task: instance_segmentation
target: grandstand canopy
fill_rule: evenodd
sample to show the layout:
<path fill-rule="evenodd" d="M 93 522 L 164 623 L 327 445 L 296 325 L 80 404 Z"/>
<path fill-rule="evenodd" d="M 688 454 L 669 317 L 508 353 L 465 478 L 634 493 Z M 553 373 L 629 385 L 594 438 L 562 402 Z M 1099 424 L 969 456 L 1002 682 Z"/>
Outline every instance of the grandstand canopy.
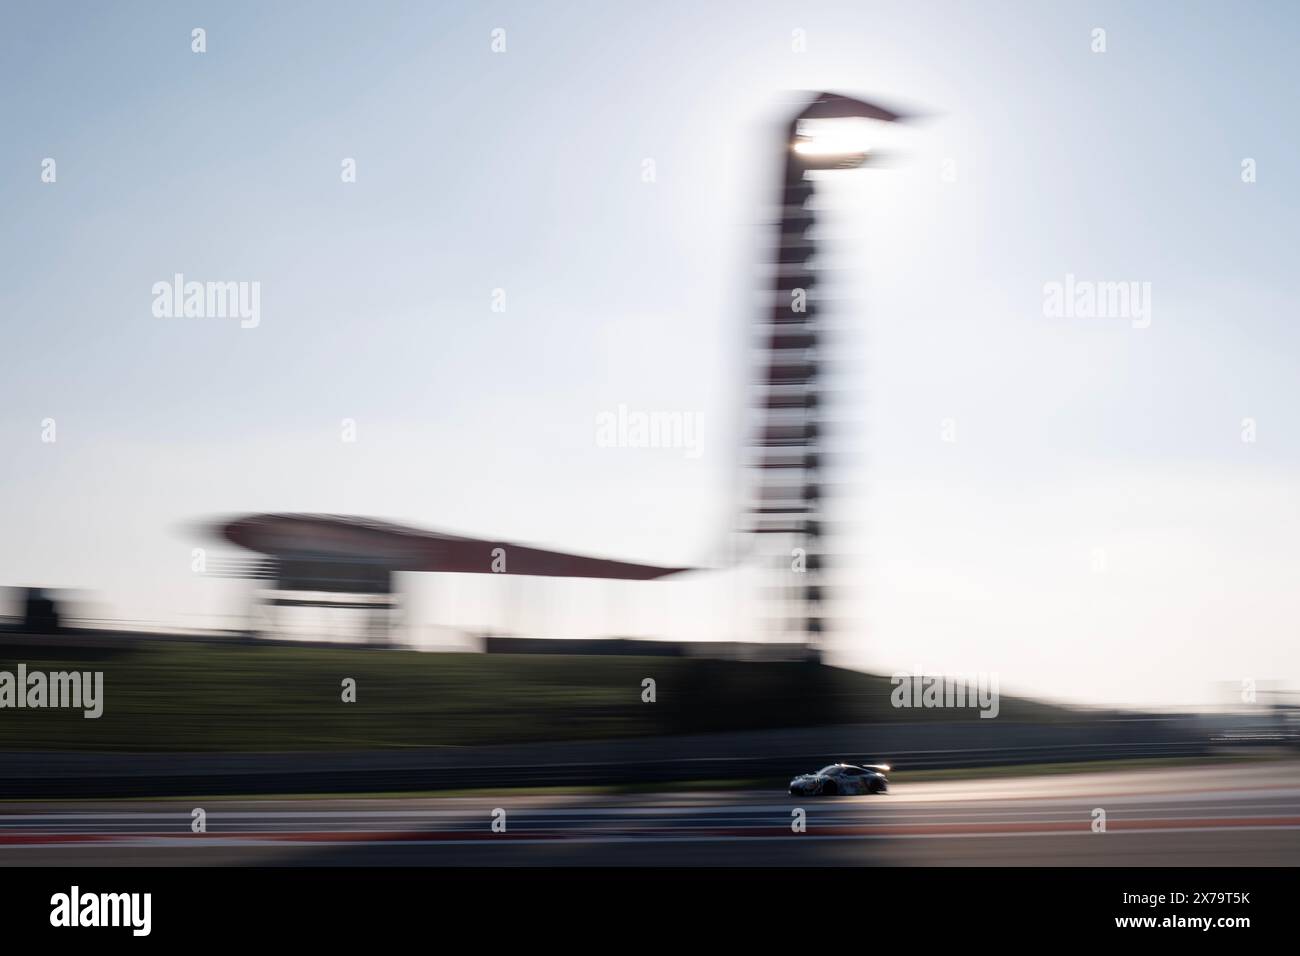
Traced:
<path fill-rule="evenodd" d="M 237 518 L 217 527 L 218 534 L 237 545 L 284 561 L 312 558 L 375 564 L 394 571 L 477 573 L 630 580 L 651 580 L 690 570 L 677 567 L 660 567 L 555 551 L 498 540 L 469 538 L 352 516 L 308 514 L 260 514 Z"/>

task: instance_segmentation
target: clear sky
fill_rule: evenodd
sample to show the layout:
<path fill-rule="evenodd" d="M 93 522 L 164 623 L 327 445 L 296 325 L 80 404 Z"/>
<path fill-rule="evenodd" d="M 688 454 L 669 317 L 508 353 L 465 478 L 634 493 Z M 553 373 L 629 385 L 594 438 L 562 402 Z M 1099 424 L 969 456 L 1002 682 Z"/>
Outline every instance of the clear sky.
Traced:
<path fill-rule="evenodd" d="M 1077 700 L 1163 704 L 1206 702 L 1220 683 L 1300 677 L 1300 456 L 1296 246 L 1300 9 L 1292 3 L 459 3 L 6 3 L 0 17 L 0 583 L 87 588 L 107 616 L 204 625 L 241 611 L 231 586 L 191 574 L 201 519 L 264 510 L 342 512 L 650 562 L 693 564 L 711 553 L 732 507 L 737 409 L 750 359 L 738 347 L 755 310 L 756 268 L 776 187 L 774 125 L 796 90 L 833 89 L 921 112 L 892 168 L 839 174 L 823 186 L 835 209 L 826 249 L 842 294 L 841 410 L 853 445 L 850 592 L 833 646 L 836 661 L 873 670 L 998 671 L 1003 689 Z M 616 595 L 564 582 L 547 591 L 542 633 L 621 631 L 662 636 L 747 636 L 732 606 L 748 589 L 707 578 Z M 152 286 L 173 276 L 261 283 L 261 322 L 154 317 Z M 1150 283 L 1151 323 L 1046 316 L 1043 286 L 1067 279 Z M 700 451 L 600 447 L 595 417 L 617 407 L 698 415 Z M 409 615 L 414 628 L 485 622 L 483 582 L 419 583 Z M 206 29 L 207 53 L 191 52 L 192 28 Z M 340 441 L 341 420 L 356 420 L 357 442 Z M 44 159 L 56 160 L 56 182 L 41 182 Z"/>

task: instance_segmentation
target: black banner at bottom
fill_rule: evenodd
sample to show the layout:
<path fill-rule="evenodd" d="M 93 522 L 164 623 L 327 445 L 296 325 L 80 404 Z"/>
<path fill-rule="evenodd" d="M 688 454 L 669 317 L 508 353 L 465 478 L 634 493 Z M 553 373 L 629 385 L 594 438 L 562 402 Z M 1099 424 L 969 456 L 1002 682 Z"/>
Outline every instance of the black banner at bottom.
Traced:
<path fill-rule="evenodd" d="M 548 936 L 569 943 L 593 933 L 631 934 L 668 944 L 676 932 L 696 940 L 785 939 L 836 943 L 888 939 L 901 945 L 924 939 L 967 943 L 989 940 L 1132 936 L 1139 940 L 1203 938 L 1230 944 L 1295 929 L 1296 870 L 1290 869 L 754 869 L 148 869 L 35 869 L 0 870 L 0 913 L 6 939 L 73 936 L 82 944 L 116 939 L 124 944 L 289 940 L 327 945 L 405 934 L 498 945 L 536 945 Z"/>

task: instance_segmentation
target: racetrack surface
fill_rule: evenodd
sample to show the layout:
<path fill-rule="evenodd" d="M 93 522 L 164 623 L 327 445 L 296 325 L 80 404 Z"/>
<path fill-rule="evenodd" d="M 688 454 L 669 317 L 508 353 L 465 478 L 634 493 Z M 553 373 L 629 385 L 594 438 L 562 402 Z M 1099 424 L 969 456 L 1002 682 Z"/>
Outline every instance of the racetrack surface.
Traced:
<path fill-rule="evenodd" d="M 617 796 L 500 794 L 470 797 L 309 798 L 9 803 L 0 805 L 0 866 L 233 865 L 605 866 L 1056 865 L 1280 866 L 1300 864 L 1300 762 L 1275 763 L 896 784 L 887 796 L 794 799 L 779 791 L 672 793 Z M 192 807 L 205 808 L 207 833 L 191 833 Z M 1093 832 L 1095 809 L 1106 811 L 1106 832 Z M 806 832 L 793 832 L 794 810 L 806 812 Z M 494 809 L 505 810 L 505 832 L 493 832 Z"/>

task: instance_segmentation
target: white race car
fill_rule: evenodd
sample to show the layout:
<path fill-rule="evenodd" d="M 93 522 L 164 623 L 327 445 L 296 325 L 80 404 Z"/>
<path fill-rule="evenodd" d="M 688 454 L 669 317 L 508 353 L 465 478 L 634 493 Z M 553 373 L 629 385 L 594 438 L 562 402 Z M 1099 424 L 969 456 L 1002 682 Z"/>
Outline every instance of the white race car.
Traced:
<path fill-rule="evenodd" d="M 891 768 L 887 765 L 855 765 L 836 763 L 825 767 L 815 773 L 799 775 L 790 781 L 789 790 L 790 795 L 807 796 L 825 796 L 871 794 L 888 792 L 888 781 L 885 775 Z"/>

